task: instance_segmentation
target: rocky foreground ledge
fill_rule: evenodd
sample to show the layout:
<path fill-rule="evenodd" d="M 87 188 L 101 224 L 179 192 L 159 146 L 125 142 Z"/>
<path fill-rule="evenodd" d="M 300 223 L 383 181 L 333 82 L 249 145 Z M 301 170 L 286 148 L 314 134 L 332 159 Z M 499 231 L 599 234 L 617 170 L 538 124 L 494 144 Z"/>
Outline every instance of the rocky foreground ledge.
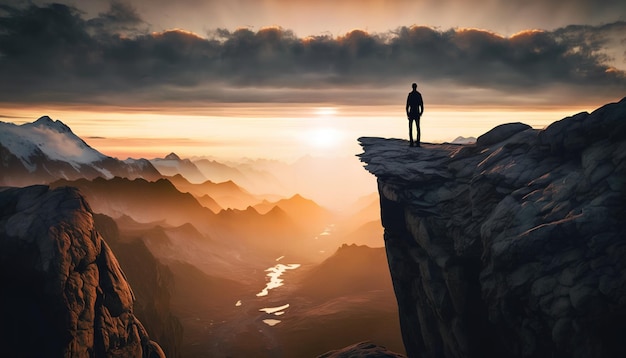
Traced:
<path fill-rule="evenodd" d="M 159 345 L 151 340 L 142 325 L 133 313 L 133 293 L 115 257 L 94 226 L 93 214 L 84 199 L 75 188 L 64 187 L 52 190 L 45 185 L 0 190 L 0 333 L 0 357 L 132 357 L 157 358 L 165 356 Z"/>
<path fill-rule="evenodd" d="M 432 144 L 413 149 L 403 139 L 359 138 L 365 153 L 360 155 L 366 169 L 377 177 L 387 254 L 400 312 L 404 343 L 410 357 L 626 357 L 626 99 L 607 105 L 591 113 L 581 113 L 554 123 L 542 131 L 520 123 L 502 125 L 481 136 L 473 145 Z"/>

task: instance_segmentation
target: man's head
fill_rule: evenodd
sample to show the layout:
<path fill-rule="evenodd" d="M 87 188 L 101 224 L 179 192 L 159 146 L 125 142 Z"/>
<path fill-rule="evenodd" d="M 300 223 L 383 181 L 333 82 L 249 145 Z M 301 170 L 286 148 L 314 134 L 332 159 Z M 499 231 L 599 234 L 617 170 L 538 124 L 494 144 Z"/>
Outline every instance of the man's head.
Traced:
<path fill-rule="evenodd" d="M 412 89 L 415 90 L 416 90 L 417 86 L 417 84 L 416 83 L 412 83 Z"/>

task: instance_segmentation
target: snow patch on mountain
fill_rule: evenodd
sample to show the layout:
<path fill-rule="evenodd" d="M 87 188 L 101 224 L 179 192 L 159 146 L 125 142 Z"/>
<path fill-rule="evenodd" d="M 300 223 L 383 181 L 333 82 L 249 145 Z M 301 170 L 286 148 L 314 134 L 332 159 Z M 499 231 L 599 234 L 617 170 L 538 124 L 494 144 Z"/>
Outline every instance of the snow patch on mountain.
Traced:
<path fill-rule="evenodd" d="M 88 145 L 59 120 L 54 121 L 45 115 L 34 122 L 21 125 L 10 123 L 0 122 L 0 142 L 23 163 L 28 170 L 34 171 L 36 167 L 30 160 L 44 153 L 50 160 L 65 161 L 77 169 L 82 165 L 106 159 L 107 157 Z"/>

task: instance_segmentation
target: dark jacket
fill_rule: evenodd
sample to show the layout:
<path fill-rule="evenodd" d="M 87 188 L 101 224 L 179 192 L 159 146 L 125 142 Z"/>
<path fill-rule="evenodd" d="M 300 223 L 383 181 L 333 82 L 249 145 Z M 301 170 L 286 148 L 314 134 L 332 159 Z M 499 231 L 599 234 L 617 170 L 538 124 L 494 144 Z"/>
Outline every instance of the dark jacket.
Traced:
<path fill-rule="evenodd" d="M 407 116 L 411 119 L 416 119 L 420 118 L 424 110 L 424 106 L 422 97 L 419 91 L 414 90 L 409 93 L 407 99 L 406 108 Z"/>

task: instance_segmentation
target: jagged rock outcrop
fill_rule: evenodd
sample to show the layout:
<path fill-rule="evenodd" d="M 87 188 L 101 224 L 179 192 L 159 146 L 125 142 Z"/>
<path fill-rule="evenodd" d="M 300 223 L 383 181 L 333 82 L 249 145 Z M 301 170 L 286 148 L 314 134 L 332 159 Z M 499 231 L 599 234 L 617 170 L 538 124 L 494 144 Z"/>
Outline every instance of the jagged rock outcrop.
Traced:
<path fill-rule="evenodd" d="M 135 298 L 133 309 L 135 315 L 150 334 L 151 338 L 158 342 L 168 358 L 182 357 L 183 329 L 181 322 L 172 312 L 172 295 L 175 284 L 172 271 L 155 257 L 142 239 L 135 237 L 123 237 L 116 222 L 111 218 L 102 214 L 94 214 L 94 222 L 96 229 L 110 247 L 121 266 L 127 280 L 132 287 Z"/>
<path fill-rule="evenodd" d="M 134 296 L 114 255 L 95 229 L 93 215 L 87 203 L 75 188 L 64 187 L 51 190 L 46 186 L 33 186 L 24 188 L 11 188 L 0 191 L 0 281 L 2 285 L 0 297 L 0 355 L 16 357 L 165 357 L 158 343 L 151 341 L 143 326 L 135 316 L 132 308 Z"/>
<path fill-rule="evenodd" d="M 520 123 L 502 125 L 479 137 L 475 144 L 460 145 L 444 144 L 411 148 L 402 139 L 360 138 L 365 153 L 360 155 L 368 171 L 377 176 L 386 249 L 400 313 L 404 343 L 409 357 L 609 357 L 626 356 L 626 147 L 626 99 L 607 105 L 591 113 L 581 113 L 554 123 L 543 130 L 536 130 Z"/>

